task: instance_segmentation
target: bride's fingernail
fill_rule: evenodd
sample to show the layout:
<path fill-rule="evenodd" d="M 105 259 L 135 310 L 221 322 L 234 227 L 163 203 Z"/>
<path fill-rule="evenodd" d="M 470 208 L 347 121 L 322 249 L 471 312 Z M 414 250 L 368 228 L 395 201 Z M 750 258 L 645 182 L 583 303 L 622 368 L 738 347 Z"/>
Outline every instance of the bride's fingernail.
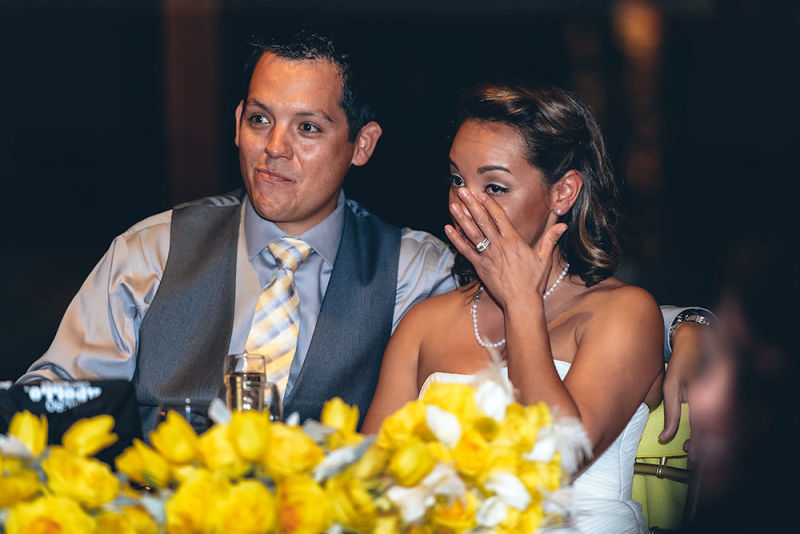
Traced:
<path fill-rule="evenodd" d="M 484 192 L 480 192 L 478 195 L 478 199 L 482 202 L 484 202 L 486 201 L 488 197 L 487 196 Z"/>
<path fill-rule="evenodd" d="M 458 194 L 462 199 L 466 199 L 468 196 L 468 191 L 464 188 L 459 188 L 458 193 Z"/>

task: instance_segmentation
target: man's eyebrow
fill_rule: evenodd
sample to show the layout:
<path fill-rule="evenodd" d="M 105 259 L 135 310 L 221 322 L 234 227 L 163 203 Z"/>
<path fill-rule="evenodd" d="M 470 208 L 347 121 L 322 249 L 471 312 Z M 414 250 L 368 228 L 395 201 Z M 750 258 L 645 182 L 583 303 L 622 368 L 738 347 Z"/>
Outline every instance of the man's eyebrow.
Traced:
<path fill-rule="evenodd" d="M 330 123 L 334 123 L 333 119 L 326 113 L 320 109 L 318 110 L 314 110 L 302 111 L 295 113 L 295 116 L 302 117 L 320 117 Z M 247 100 L 246 106 L 252 105 L 265 111 L 269 112 L 270 108 L 266 105 L 262 103 L 257 100 Z"/>
<path fill-rule="evenodd" d="M 265 111 L 270 111 L 268 107 L 264 104 L 260 102 L 257 100 L 247 100 L 245 104 L 245 107 L 251 105 L 259 108 Z"/>
<path fill-rule="evenodd" d="M 326 113 L 321 110 L 315 110 L 311 111 L 302 111 L 295 114 L 296 116 L 303 117 L 321 117 L 328 122 L 332 124 L 334 123 L 333 119 Z"/>

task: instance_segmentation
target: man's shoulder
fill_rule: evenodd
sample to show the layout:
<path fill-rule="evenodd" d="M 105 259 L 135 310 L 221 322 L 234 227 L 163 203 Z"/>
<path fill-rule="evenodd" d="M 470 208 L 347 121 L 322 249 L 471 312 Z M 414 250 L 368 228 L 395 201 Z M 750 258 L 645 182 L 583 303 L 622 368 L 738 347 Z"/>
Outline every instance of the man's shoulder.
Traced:
<path fill-rule="evenodd" d="M 441 240 L 432 234 L 425 231 L 404 227 L 401 231 L 401 245 L 402 247 L 426 250 L 436 253 L 443 256 L 452 254 L 448 246 Z"/>
<path fill-rule="evenodd" d="M 246 197 L 243 189 L 239 189 L 223 194 L 205 197 L 198 199 L 182 203 L 177 205 L 172 209 L 180 209 L 197 206 L 214 207 L 224 207 L 241 205 Z"/>
<path fill-rule="evenodd" d="M 150 216 L 137 222 L 116 238 L 128 241 L 133 240 L 152 235 L 164 234 L 168 237 L 172 221 L 173 211 L 179 209 L 198 207 L 223 207 L 241 205 L 245 197 L 240 189 L 225 194 L 210 196 L 186 202 L 177 205 L 173 208 Z"/>

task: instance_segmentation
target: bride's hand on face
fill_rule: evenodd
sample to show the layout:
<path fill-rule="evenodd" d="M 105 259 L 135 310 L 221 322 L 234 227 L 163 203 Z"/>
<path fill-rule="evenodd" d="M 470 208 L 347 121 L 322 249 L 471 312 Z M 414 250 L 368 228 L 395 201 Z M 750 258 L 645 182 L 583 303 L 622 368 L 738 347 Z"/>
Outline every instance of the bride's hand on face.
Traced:
<path fill-rule="evenodd" d="M 465 186 L 457 190 L 460 201 L 451 203 L 450 210 L 456 225 L 460 228 L 461 233 L 452 225 L 444 226 L 447 236 L 460 253 L 473 265 L 482 282 L 501 307 L 505 309 L 511 298 L 517 299 L 521 302 L 532 302 L 531 299 L 542 298 L 552 266 L 554 248 L 568 226 L 563 223 L 553 223 L 546 226 L 537 242 L 531 247 L 516 231 L 502 208 L 488 194 L 481 192 L 476 198 Z M 490 243 L 483 252 L 478 252 L 475 247 L 487 238 Z"/>

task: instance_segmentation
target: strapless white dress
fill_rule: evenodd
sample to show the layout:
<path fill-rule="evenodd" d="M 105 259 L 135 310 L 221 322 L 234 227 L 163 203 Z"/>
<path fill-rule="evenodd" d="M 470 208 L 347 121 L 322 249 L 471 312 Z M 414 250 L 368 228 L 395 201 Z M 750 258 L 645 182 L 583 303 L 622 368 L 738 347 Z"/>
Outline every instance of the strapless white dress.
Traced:
<path fill-rule="evenodd" d="M 574 480 L 573 507 L 573 525 L 586 534 L 647 534 L 648 530 L 645 524 L 640 504 L 632 499 L 633 466 L 638 445 L 649 415 L 649 410 L 646 404 L 642 403 L 622 432 L 603 454 L 596 459 L 583 473 Z M 420 391 L 420 398 L 431 382 L 460 383 L 470 383 L 474 381 L 474 375 L 469 375 L 435 372 L 427 378 Z M 555 359 L 556 368 L 561 379 L 565 378 L 572 364 Z M 503 368 L 504 374 L 507 380 L 507 368 Z"/>

